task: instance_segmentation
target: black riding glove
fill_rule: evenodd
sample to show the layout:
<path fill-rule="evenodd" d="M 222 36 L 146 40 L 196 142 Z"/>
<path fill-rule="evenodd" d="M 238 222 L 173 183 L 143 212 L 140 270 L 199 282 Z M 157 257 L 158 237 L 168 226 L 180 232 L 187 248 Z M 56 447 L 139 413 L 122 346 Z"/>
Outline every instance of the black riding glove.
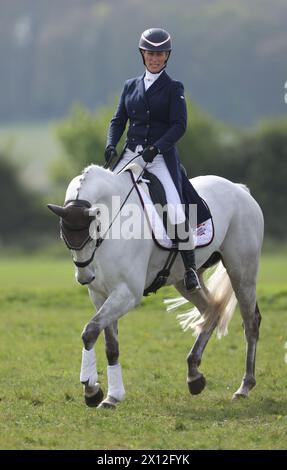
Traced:
<path fill-rule="evenodd" d="M 114 158 L 119 156 L 118 155 L 115 147 L 111 145 L 109 145 L 105 150 L 104 157 L 106 162 L 108 162 Z"/>
<path fill-rule="evenodd" d="M 146 162 L 152 162 L 153 160 L 159 152 L 159 150 L 154 146 L 148 146 L 148 147 L 144 149 L 142 156 L 143 160 Z"/>

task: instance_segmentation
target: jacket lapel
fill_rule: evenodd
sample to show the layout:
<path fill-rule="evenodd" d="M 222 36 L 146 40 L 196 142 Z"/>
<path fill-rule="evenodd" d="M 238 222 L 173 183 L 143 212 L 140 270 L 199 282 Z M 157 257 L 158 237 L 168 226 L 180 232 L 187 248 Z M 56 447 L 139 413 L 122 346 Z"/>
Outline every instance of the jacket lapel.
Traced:
<path fill-rule="evenodd" d="M 165 86 L 170 79 L 166 72 L 164 70 L 161 75 L 158 78 L 148 89 L 145 93 L 146 93 L 147 97 L 155 93 L 160 89 Z M 144 83 L 142 79 L 143 85 Z"/>
<path fill-rule="evenodd" d="M 148 107 L 148 102 L 145 90 L 144 82 L 144 78 L 145 74 L 142 75 L 142 76 L 138 78 L 138 89 L 140 97 L 144 100 L 145 103 Z"/>

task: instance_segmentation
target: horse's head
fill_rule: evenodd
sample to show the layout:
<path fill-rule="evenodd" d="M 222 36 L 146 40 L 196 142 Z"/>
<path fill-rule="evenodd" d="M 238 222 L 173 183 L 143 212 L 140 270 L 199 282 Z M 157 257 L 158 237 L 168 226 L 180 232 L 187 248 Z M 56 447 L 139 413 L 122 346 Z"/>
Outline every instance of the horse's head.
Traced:
<path fill-rule="evenodd" d="M 95 241 L 91 234 L 90 226 L 95 217 L 93 209 L 91 209 L 91 205 L 88 201 L 76 199 L 74 200 L 67 200 L 63 206 L 48 204 L 48 208 L 60 218 L 60 234 L 66 245 L 73 252 L 73 260 L 76 267 L 76 278 L 79 283 L 83 284 L 90 284 L 95 278 L 91 265 L 94 256 L 95 250 L 98 245 L 98 239 L 95 246 Z"/>

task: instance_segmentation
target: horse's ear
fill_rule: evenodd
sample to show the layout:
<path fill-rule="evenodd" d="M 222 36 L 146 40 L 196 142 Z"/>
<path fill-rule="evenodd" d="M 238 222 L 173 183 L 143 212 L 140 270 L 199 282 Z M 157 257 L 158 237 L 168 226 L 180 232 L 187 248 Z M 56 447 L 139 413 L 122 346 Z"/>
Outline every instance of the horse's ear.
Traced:
<path fill-rule="evenodd" d="M 67 215 L 66 212 L 66 208 L 64 207 L 52 204 L 48 204 L 47 206 L 52 212 L 58 216 L 63 218 Z"/>

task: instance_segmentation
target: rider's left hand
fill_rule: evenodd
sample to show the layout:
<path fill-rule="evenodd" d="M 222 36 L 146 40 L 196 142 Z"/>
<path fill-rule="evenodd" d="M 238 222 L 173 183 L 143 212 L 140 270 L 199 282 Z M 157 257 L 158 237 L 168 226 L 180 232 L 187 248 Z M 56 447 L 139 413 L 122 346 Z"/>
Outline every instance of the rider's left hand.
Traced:
<path fill-rule="evenodd" d="M 145 162 L 152 162 L 154 158 L 158 155 L 159 151 L 156 146 L 151 145 L 146 148 L 145 148 L 143 152 L 142 157 Z"/>

